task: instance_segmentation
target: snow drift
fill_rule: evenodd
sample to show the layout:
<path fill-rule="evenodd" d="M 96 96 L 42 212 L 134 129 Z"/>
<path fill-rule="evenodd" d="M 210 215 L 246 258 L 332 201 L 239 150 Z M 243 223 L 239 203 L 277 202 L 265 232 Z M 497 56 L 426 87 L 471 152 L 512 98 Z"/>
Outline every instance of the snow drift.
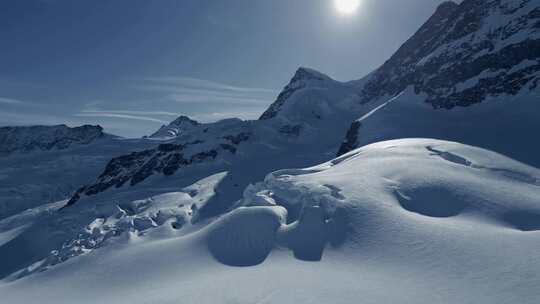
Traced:
<path fill-rule="evenodd" d="M 282 170 L 271 174 L 262 182 L 247 188 L 238 208 L 205 225 L 184 225 L 179 230 L 168 224 L 145 228 L 143 233 L 127 230 L 110 239 L 108 245 L 39 273 L 0 286 L 3 299 L 11 303 L 24 303 L 38 295 L 47 303 L 62 301 L 74 302 L 159 303 L 210 303 L 233 301 L 245 303 L 258 301 L 291 303 L 306 302 L 356 303 L 360 297 L 368 302 L 443 303 L 469 302 L 482 303 L 536 303 L 539 297 L 540 271 L 538 258 L 540 221 L 540 171 L 493 152 L 452 142 L 424 139 L 409 139 L 383 142 L 363 147 L 324 164 L 306 169 Z M 152 212 L 157 213 L 159 208 L 170 209 L 171 204 L 156 203 Z M 82 290 L 91 297 L 87 298 L 74 290 Z"/>

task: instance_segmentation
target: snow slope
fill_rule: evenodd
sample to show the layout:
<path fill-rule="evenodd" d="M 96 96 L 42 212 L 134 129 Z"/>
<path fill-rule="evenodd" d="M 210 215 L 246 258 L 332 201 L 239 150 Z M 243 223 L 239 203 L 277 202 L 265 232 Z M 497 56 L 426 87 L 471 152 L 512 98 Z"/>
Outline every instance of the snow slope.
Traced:
<path fill-rule="evenodd" d="M 412 137 L 428 137 L 458 141 L 496 151 L 536 166 L 540 166 L 540 147 L 537 142 L 530 139 L 540 127 L 539 113 L 540 49 L 540 0 L 465 0 L 458 4 L 446 2 L 440 6 L 432 17 L 386 62 L 369 77 L 359 94 L 364 104 L 379 100 L 386 101 L 398 95 L 402 95 L 370 115 L 352 123 L 340 152 L 341 154 L 363 145 L 383 140 Z"/>
<path fill-rule="evenodd" d="M 372 105 L 361 105 L 356 94 L 360 82 L 350 83 L 339 82 L 311 69 L 299 68 L 295 75 L 274 103 L 259 121 L 244 121 L 237 119 L 229 119 L 211 123 L 195 123 L 182 116 L 170 125 L 184 124 L 184 128 L 173 136 L 165 136 L 171 126 L 160 129 L 150 140 L 160 140 L 155 147 L 113 158 L 94 181 L 79 188 L 69 201 L 69 205 L 83 203 L 88 198 L 95 196 L 107 198 L 111 191 L 133 192 L 139 190 L 133 188 L 149 189 L 163 187 L 163 177 L 169 177 L 168 183 L 175 182 L 180 188 L 190 184 L 201 178 L 223 171 L 229 172 L 222 188 L 220 201 L 212 205 L 213 210 L 208 210 L 206 217 L 221 214 L 240 198 L 243 190 L 250 182 L 261 180 L 268 173 L 278 169 L 315 165 L 334 156 L 351 121 L 371 109 Z"/>
<path fill-rule="evenodd" d="M 388 101 L 368 115 L 362 117 L 353 123 L 340 150 L 341 154 L 358 147 L 384 140 L 415 137 L 435 138 L 456 141 L 486 148 L 498 152 L 534 166 L 540 166 L 540 143 L 532 139 L 540 128 L 540 108 L 539 104 L 540 94 L 537 90 L 530 91 L 526 90 L 514 96 L 505 95 L 489 98 L 485 102 L 465 107 L 458 107 L 451 110 L 435 109 L 425 102 L 425 95 L 415 93 L 409 88 L 400 95 Z"/>
<path fill-rule="evenodd" d="M 266 174 L 278 169 L 315 165 L 330 158 L 335 154 L 350 121 L 369 108 L 358 105 L 355 95 L 355 85 L 338 82 L 326 77 L 322 80 L 312 80 L 313 75 L 320 76 L 316 71 L 300 68 L 289 86 L 301 85 L 302 89 L 289 96 L 280 113 L 271 119 L 258 121 L 244 121 L 237 119 L 229 119 L 209 124 L 192 123 L 184 118 L 177 120 L 190 124 L 174 137 L 166 135 L 149 138 L 128 140 L 116 138 L 101 139 L 89 145 L 57 151 L 13 155 L 0 160 L 5 166 L 5 181 L 0 187 L 1 219 L 30 208 L 34 208 L 65 199 L 63 209 L 32 220 L 26 230 L 13 230 L 11 224 L 0 231 L 13 238 L 0 251 L 0 257 L 11 257 L 19 250 L 15 261 L 0 266 L 0 279 L 7 277 L 43 259 L 48 260 L 47 265 L 63 261 L 65 257 L 75 256 L 89 248 L 93 248 L 108 238 L 99 234 L 88 241 L 79 240 L 78 235 L 87 236 L 86 226 L 117 215 L 119 208 L 123 210 L 135 201 L 144 201 L 171 192 L 181 192 L 177 200 L 183 200 L 187 194 L 181 191 L 198 181 L 222 172 L 228 172 L 214 185 L 216 195 L 209 197 L 207 203 L 201 204 L 187 222 L 202 223 L 231 209 L 242 196 L 244 188 L 252 182 L 262 180 Z M 156 219 L 144 218 L 142 226 L 156 225 Z M 51 251 L 57 251 L 60 255 L 54 254 L 51 258 Z M 33 272 L 23 271 L 22 276 Z M 37 241 L 49 238 L 45 243 Z"/>
<path fill-rule="evenodd" d="M 364 147 L 316 167 L 273 172 L 262 182 L 248 188 L 238 208 L 205 225 L 187 225 L 179 229 L 171 224 L 176 218 L 153 228 L 132 227 L 109 239 L 108 245 L 88 252 L 42 272 L 16 280 L 5 279 L 0 285 L 2 299 L 10 303 L 25 303 L 39 297 L 43 303 L 73 302 L 82 303 L 335 303 L 435 303 L 536 303 L 540 297 L 540 261 L 538 256 L 540 235 L 540 171 L 487 150 L 450 142 L 427 139 L 409 139 L 383 142 Z M 170 210 L 172 201 L 183 202 L 171 194 L 170 198 L 156 199 L 151 208 Z M 198 184 L 214 185 L 216 178 Z M 109 225 L 115 228 L 117 221 L 111 219 Z M 96 231 L 105 224 L 90 226 Z"/>
<path fill-rule="evenodd" d="M 6 156 L 0 157 L 0 219 L 10 216 L 27 209 L 69 198 L 77 188 L 84 184 L 89 183 L 95 178 L 111 158 L 133 151 L 137 151 L 156 145 L 155 141 L 140 139 L 126 139 L 110 136 L 101 136 L 86 144 L 73 144 L 61 149 L 55 148 L 46 151 L 36 150 L 23 152 L 19 150 Z M 67 142 L 68 137 L 58 136 L 54 142 Z M 55 131 L 48 128 L 48 136 L 41 134 L 43 138 L 50 138 Z M 23 139 L 18 142 L 30 142 L 31 140 Z"/>

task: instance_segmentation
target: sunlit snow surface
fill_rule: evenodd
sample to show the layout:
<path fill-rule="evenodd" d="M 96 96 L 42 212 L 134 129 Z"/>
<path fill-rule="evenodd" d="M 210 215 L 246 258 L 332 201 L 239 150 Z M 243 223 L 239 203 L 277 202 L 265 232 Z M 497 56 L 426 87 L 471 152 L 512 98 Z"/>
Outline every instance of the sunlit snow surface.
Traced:
<path fill-rule="evenodd" d="M 209 222 L 192 225 L 192 204 L 197 200 L 207 201 L 216 194 L 212 189 L 226 173 L 218 174 L 180 192 L 154 197 L 150 209 L 139 202 L 118 211 L 115 217 L 92 222 L 88 228 L 98 234 L 119 228 L 119 222 L 130 223 L 101 245 L 37 272 L 31 272 L 37 265 L 29 267 L 30 274 L 19 279 L 13 276 L 4 279 L 0 286 L 2 303 L 27 303 L 38 299 L 42 303 L 413 303 L 537 303 L 540 296 L 540 171 L 492 152 L 456 143 L 424 139 L 408 139 L 383 142 L 363 147 L 322 165 L 306 169 L 284 170 L 268 175 L 264 182 L 248 187 L 237 209 Z M 2 241 L 22 232 L 14 229 L 36 222 L 56 208 L 52 206 L 1 221 Z M 160 212 L 171 215 L 158 224 L 155 220 Z M 147 226 L 142 219 L 136 224 L 135 218 L 150 219 Z M 175 225 L 180 217 L 185 220 L 184 225 Z"/>

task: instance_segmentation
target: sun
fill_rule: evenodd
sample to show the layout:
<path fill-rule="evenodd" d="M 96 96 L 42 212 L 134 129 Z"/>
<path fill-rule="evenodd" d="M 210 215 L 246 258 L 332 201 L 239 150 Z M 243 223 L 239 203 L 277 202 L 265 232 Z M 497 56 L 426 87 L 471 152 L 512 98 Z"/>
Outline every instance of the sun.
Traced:
<path fill-rule="evenodd" d="M 356 12 L 360 5 L 360 0 L 334 0 L 335 2 L 335 6 L 338 12 L 342 14 L 352 14 Z"/>

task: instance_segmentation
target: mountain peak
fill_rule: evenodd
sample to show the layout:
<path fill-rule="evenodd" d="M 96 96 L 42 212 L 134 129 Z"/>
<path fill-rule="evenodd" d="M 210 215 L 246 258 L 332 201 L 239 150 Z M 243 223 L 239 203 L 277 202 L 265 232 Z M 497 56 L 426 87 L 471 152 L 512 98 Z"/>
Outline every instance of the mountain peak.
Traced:
<path fill-rule="evenodd" d="M 180 116 L 172 122 L 171 121 L 170 125 L 178 125 L 186 123 L 193 125 L 198 125 L 199 123 L 198 121 L 194 120 L 187 116 L 183 115 Z"/>
<path fill-rule="evenodd" d="M 292 83 L 302 80 L 332 80 L 330 77 L 322 73 L 310 68 L 304 67 L 299 67 L 295 73 L 295 74 L 292 79 L 291 82 Z"/>
<path fill-rule="evenodd" d="M 283 90 L 279 95 L 277 99 L 262 115 L 259 119 L 264 120 L 269 119 L 275 117 L 281 108 L 290 97 L 296 92 L 300 90 L 309 86 L 314 83 L 316 84 L 322 82 L 334 82 L 334 80 L 328 76 L 322 73 L 310 68 L 304 67 L 299 67 L 292 78 L 287 86 Z"/>
<path fill-rule="evenodd" d="M 150 138 L 167 138 L 176 137 L 187 130 L 199 125 L 201 124 L 185 115 L 181 115 L 169 124 L 168 125 L 164 125 L 157 131 L 150 136 Z"/>
<path fill-rule="evenodd" d="M 458 8 L 459 6 L 460 5 L 453 1 L 445 1 L 438 6 L 436 10 L 435 15 L 442 13 L 446 13 L 450 11 L 452 11 Z"/>

